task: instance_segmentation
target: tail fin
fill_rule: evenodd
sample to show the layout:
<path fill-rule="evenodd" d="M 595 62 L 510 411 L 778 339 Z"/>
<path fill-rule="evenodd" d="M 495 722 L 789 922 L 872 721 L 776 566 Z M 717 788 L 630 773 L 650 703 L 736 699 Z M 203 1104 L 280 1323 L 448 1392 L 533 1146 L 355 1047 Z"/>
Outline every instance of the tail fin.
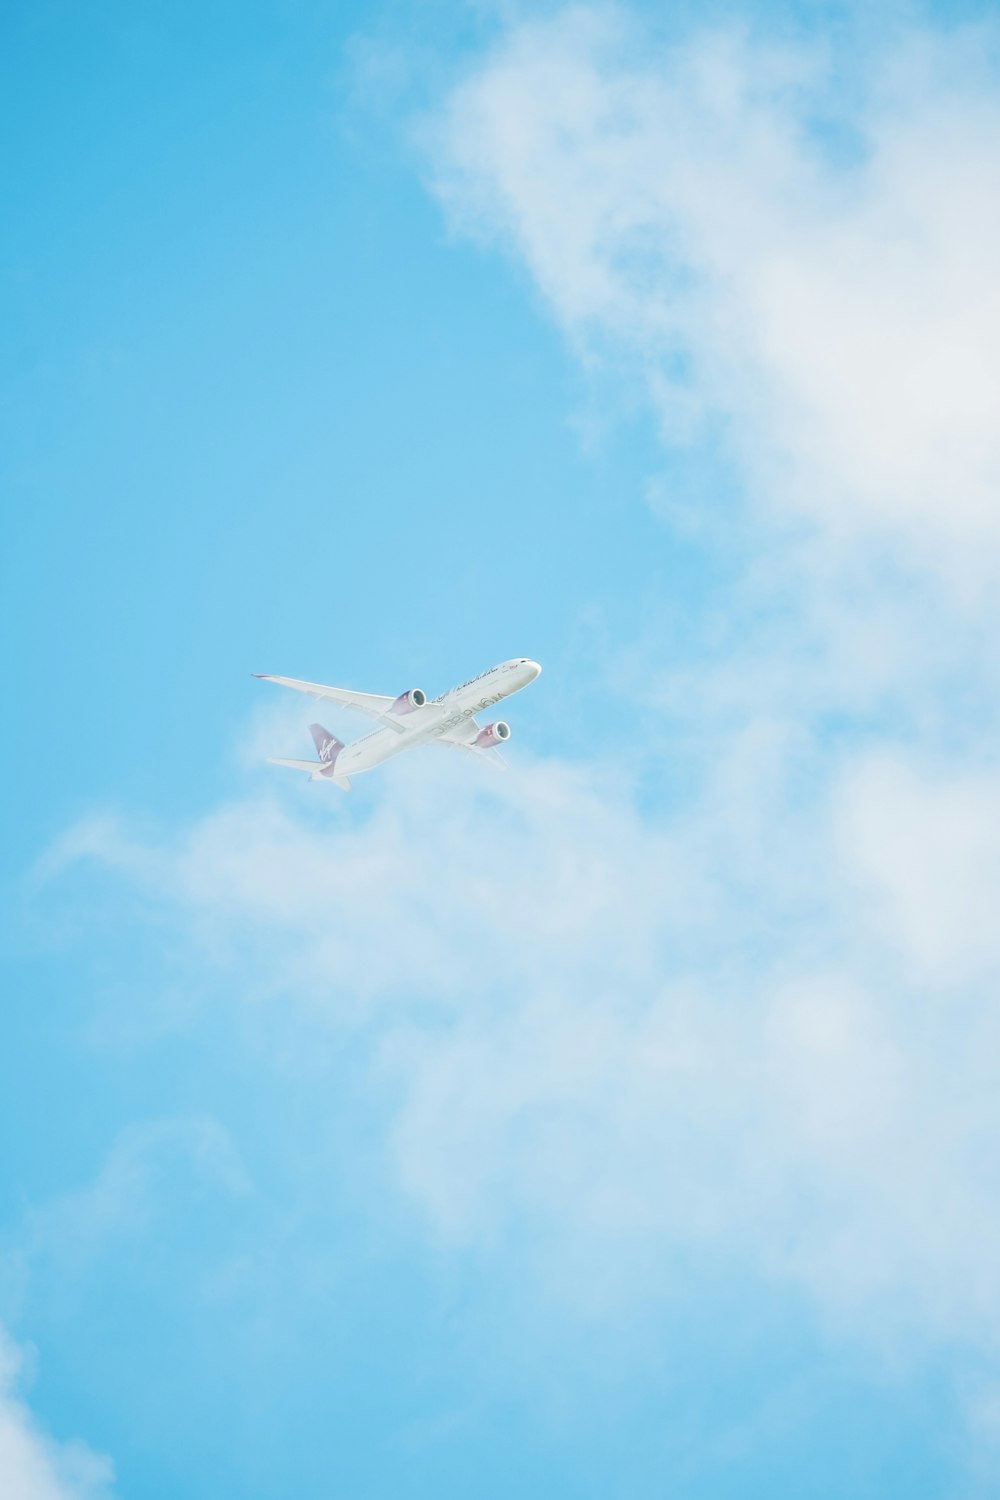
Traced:
<path fill-rule="evenodd" d="M 325 765 L 332 766 L 339 752 L 343 747 L 343 743 L 320 724 L 315 723 L 309 726 L 312 738 L 321 762 Z"/>

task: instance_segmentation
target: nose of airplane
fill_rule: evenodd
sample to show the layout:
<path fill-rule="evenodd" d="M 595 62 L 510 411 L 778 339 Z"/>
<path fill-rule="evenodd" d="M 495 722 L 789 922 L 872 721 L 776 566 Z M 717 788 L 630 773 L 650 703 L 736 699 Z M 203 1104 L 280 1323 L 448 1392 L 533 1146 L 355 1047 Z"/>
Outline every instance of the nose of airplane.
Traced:
<path fill-rule="evenodd" d="M 525 670 L 529 675 L 528 680 L 533 681 L 539 676 L 542 670 L 541 665 L 531 659 L 525 659 L 523 664 Z"/>

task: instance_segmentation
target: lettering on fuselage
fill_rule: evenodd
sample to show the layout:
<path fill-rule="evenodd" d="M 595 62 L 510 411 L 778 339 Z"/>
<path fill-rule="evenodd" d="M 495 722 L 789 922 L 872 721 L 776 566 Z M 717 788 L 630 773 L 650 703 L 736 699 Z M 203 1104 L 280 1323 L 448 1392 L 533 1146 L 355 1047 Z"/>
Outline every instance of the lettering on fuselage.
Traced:
<path fill-rule="evenodd" d="M 468 687 L 474 685 L 478 682 L 491 675 L 494 669 L 490 669 L 490 672 L 481 674 L 474 678 L 460 684 L 439 697 L 435 702 L 441 702 L 446 698 L 458 694 Z"/>
<path fill-rule="evenodd" d="M 507 694 L 501 691 L 479 697 L 471 706 L 455 709 L 428 731 L 435 736 L 440 736 L 471 717 L 501 701 Z M 508 670 L 507 663 L 488 670 L 429 701 L 426 708 L 441 707 L 470 687 L 490 679 L 496 680 L 497 675 Z M 380 726 L 352 743 L 352 750 L 385 733 L 385 726 Z M 419 711 L 412 718 L 412 728 L 416 730 L 423 715 Z"/>
<path fill-rule="evenodd" d="M 460 724 L 477 713 L 494 705 L 502 699 L 505 695 L 499 692 L 490 696 L 484 696 L 468 707 L 453 712 L 437 726 L 436 733 L 442 734 Z M 443 699 L 435 701 L 442 703 Z"/>

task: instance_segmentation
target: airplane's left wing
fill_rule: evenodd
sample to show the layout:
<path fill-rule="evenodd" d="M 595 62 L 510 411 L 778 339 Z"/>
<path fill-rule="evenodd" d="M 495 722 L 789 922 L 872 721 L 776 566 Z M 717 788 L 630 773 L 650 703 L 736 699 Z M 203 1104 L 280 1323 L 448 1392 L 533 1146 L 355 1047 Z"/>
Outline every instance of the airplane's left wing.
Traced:
<path fill-rule="evenodd" d="M 482 748 L 475 743 L 483 728 L 473 716 L 437 737 L 432 743 L 440 744 L 472 754 L 497 768 L 507 769 L 508 763 L 497 748 Z"/>
<path fill-rule="evenodd" d="M 389 696 L 371 694 L 317 684 L 287 677 L 265 674 L 252 674 L 260 679 L 273 682 L 306 694 L 318 700 L 332 702 L 346 708 L 355 710 L 371 718 L 381 720 L 385 719 L 396 700 Z"/>
<path fill-rule="evenodd" d="M 461 720 L 437 736 L 437 743 L 445 744 L 453 747 L 469 749 L 473 747 L 474 743 L 483 728 L 472 715 Z"/>

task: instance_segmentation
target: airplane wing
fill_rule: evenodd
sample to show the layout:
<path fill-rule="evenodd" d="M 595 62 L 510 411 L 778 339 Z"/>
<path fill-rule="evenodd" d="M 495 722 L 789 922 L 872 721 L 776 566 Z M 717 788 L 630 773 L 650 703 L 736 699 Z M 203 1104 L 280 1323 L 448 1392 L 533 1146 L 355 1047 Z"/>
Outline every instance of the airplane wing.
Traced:
<path fill-rule="evenodd" d="M 471 748 L 481 731 L 483 726 L 478 723 L 474 716 L 470 716 L 437 736 L 437 743 L 445 744 L 460 748 Z"/>
<path fill-rule="evenodd" d="M 498 749 L 494 747 L 486 748 L 478 746 L 475 742 L 483 727 L 474 717 L 470 717 L 454 728 L 440 735 L 432 742 L 470 753 L 499 769 L 508 769 L 508 763 Z"/>
<path fill-rule="evenodd" d="M 257 678 L 275 683 L 304 693 L 318 700 L 332 702 L 345 708 L 352 709 L 374 719 L 381 720 L 401 729 L 397 721 L 388 717 L 389 711 L 396 700 L 390 696 L 361 693 L 280 676 L 265 674 L 252 674 Z"/>

